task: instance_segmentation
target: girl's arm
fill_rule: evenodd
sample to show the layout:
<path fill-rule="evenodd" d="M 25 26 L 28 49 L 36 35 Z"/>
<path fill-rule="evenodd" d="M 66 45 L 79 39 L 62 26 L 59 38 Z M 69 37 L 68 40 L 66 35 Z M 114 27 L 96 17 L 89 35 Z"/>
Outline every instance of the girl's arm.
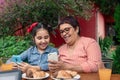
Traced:
<path fill-rule="evenodd" d="M 38 66 L 33 66 L 27 63 L 23 62 L 19 64 L 18 63 L 18 67 L 23 73 L 27 71 L 28 68 L 34 68 L 36 70 L 40 70 L 42 69 Z"/>

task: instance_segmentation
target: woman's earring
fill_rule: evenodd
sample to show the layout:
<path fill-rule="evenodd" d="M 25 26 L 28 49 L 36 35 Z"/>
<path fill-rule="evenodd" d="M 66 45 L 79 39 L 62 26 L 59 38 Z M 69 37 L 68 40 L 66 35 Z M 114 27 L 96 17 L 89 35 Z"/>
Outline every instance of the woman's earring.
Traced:
<path fill-rule="evenodd" d="M 79 33 L 79 27 L 77 27 L 77 33 Z"/>

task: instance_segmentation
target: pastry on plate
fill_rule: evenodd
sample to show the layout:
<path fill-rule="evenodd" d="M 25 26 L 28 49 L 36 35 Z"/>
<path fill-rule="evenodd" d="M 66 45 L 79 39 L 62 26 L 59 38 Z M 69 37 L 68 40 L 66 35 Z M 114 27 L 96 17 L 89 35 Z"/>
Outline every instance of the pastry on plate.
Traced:
<path fill-rule="evenodd" d="M 34 73 L 37 71 L 33 68 L 28 68 L 26 72 L 26 76 L 30 78 L 34 77 L 33 76 L 33 72 Z"/>
<path fill-rule="evenodd" d="M 66 70 L 65 71 L 70 74 L 71 74 L 72 78 L 73 77 L 77 75 L 77 72 L 76 71 Z"/>
<path fill-rule="evenodd" d="M 60 70 L 58 73 L 58 74 L 56 78 L 61 78 L 68 79 L 72 78 L 71 74 L 68 73 L 64 70 Z"/>
<path fill-rule="evenodd" d="M 37 71 L 33 73 L 33 78 L 38 78 L 45 77 L 45 72 L 43 71 Z"/>
<path fill-rule="evenodd" d="M 43 71 L 39 71 L 34 68 L 28 68 L 26 72 L 26 77 L 33 78 L 38 78 L 45 77 L 45 72 Z"/>

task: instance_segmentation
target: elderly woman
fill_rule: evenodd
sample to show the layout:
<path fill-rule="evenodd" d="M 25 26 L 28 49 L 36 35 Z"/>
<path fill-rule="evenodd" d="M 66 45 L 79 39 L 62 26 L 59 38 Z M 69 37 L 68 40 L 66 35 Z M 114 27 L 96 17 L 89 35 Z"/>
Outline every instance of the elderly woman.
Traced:
<path fill-rule="evenodd" d="M 68 16 L 61 20 L 61 21 L 58 26 L 60 31 L 61 37 L 65 40 L 66 44 L 62 45 L 59 49 L 59 61 L 48 61 L 50 62 L 49 67 L 50 71 L 54 73 L 55 72 L 59 71 L 60 70 L 73 70 L 79 72 L 97 72 L 98 70 L 98 65 L 100 61 L 101 63 L 101 53 L 100 48 L 98 44 L 95 40 L 91 38 L 85 37 L 79 35 L 80 33 L 80 28 L 79 24 L 76 19 L 72 16 Z"/>

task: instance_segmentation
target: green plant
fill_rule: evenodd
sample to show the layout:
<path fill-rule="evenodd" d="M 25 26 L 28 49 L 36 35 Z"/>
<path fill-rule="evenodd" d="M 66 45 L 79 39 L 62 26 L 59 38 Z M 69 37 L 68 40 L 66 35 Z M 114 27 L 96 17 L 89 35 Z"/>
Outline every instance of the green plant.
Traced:
<path fill-rule="evenodd" d="M 93 0 L 91 1 L 95 1 L 95 3 L 99 8 L 99 9 L 103 14 L 108 15 L 112 15 L 113 16 L 115 6 L 117 6 L 115 5 L 119 3 L 119 1 L 117 0 Z"/>
<path fill-rule="evenodd" d="M 104 39 L 100 38 L 99 39 L 99 43 L 102 55 L 102 57 L 107 57 L 109 53 L 110 49 L 112 45 L 112 39 L 109 37 L 105 37 Z"/>
<path fill-rule="evenodd" d="M 87 19 L 93 14 L 90 14 L 92 9 L 93 9 L 93 5 L 91 1 L 85 0 L 13 0 L 7 0 L 6 5 L 7 6 L 3 7 L 4 11 L 0 13 L 0 24 L 0 28 L 3 33 L 1 34 L 12 35 L 17 31 L 21 29 L 23 29 L 25 35 L 26 29 L 31 23 L 38 21 L 39 22 L 44 22 L 51 26 L 53 28 L 55 28 L 59 20 L 59 18 L 68 15 L 74 15 L 84 17 L 86 19 Z M 22 27 L 17 27 L 20 26 Z"/>
<path fill-rule="evenodd" d="M 6 36 L 8 37 L 4 37 L 0 38 L 0 58 L 3 57 L 4 58 L 8 58 L 12 56 L 12 55 L 16 55 L 19 54 L 25 50 L 29 47 L 30 47 L 31 43 L 29 36 L 24 37 L 18 36 Z"/>
<path fill-rule="evenodd" d="M 114 26 L 116 34 L 116 39 L 119 44 L 120 42 L 120 4 L 118 4 L 115 9 L 114 17 L 115 21 L 115 26 Z"/>
<path fill-rule="evenodd" d="M 113 73 L 115 73 L 120 74 L 120 46 L 117 46 L 116 51 L 115 49 L 115 54 L 113 54 Z"/>
<path fill-rule="evenodd" d="M 25 35 L 27 36 L 8 36 L 0 38 L 0 58 L 6 59 L 5 60 L 13 55 L 17 55 L 21 53 L 27 49 L 31 46 L 34 45 L 31 40 L 31 36 L 29 35 Z M 51 46 L 54 46 L 54 44 L 52 43 L 48 44 Z"/>

